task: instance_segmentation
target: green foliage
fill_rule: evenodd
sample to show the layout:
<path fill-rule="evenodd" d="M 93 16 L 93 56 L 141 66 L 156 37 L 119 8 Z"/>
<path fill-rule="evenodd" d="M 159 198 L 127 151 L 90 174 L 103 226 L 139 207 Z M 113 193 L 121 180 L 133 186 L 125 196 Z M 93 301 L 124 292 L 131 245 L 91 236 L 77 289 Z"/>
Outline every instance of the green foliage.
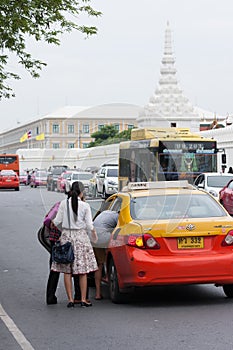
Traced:
<path fill-rule="evenodd" d="M 88 26 L 79 24 L 79 15 L 84 14 L 94 17 L 100 16 L 101 12 L 94 10 L 90 5 L 90 0 L 0 0 L 0 47 L 1 51 L 0 58 L 0 99 L 4 97 L 7 98 L 14 96 L 14 94 L 7 82 L 11 79 L 21 79 L 18 75 L 6 69 L 10 53 L 14 53 L 18 59 L 18 62 L 30 73 L 33 78 L 39 77 L 39 73 L 46 64 L 40 60 L 33 58 L 26 48 L 26 42 L 29 37 L 39 41 L 43 41 L 49 44 L 61 45 L 59 37 L 62 33 L 76 30 L 88 36 L 97 33 L 97 28 L 93 26 Z"/>
<path fill-rule="evenodd" d="M 117 131 L 114 126 L 115 125 L 105 125 L 101 130 L 96 132 L 92 134 L 91 135 L 92 138 L 95 138 L 95 141 L 90 142 L 88 148 L 103 145 L 111 144 L 115 144 L 119 143 L 123 141 L 126 141 L 131 139 L 131 129 L 125 130 L 119 133 Z"/>

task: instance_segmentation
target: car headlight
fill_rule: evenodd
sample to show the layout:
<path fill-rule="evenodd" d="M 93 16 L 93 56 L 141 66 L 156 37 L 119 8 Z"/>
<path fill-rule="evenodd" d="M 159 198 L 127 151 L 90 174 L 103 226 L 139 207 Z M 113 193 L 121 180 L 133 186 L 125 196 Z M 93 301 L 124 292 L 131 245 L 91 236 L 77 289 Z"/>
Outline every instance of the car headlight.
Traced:
<path fill-rule="evenodd" d="M 107 182 L 109 183 L 107 184 L 112 185 L 117 185 L 117 183 L 111 180 Z"/>

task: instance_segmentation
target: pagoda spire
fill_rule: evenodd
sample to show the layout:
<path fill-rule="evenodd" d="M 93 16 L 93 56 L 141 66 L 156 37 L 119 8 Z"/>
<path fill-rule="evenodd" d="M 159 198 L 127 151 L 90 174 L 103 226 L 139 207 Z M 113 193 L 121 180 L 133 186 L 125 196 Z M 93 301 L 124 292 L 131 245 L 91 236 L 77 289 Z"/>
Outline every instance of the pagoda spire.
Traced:
<path fill-rule="evenodd" d="M 193 131 L 199 131 L 199 121 L 200 117 L 194 112 L 194 108 L 189 101 L 183 94 L 178 84 L 176 75 L 177 71 L 175 65 L 175 60 L 173 52 L 171 29 L 168 21 L 165 31 L 164 50 L 162 60 L 162 64 L 160 70 L 160 76 L 157 88 L 150 98 L 148 103 L 139 115 L 137 121 L 139 127 L 153 126 L 160 127 L 168 127 L 172 126 L 189 128 Z"/>

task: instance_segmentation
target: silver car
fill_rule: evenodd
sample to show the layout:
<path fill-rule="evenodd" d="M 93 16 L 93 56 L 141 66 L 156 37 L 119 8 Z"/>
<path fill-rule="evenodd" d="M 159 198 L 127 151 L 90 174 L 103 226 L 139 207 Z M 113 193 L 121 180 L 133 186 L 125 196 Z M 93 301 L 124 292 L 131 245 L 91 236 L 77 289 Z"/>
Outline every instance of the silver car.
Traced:
<path fill-rule="evenodd" d="M 81 171 L 73 171 L 66 179 L 66 192 L 68 192 L 70 190 L 73 183 L 73 182 L 77 181 L 81 181 L 83 184 L 85 188 L 85 193 L 87 197 L 93 197 L 95 188 L 94 189 L 94 184 L 91 180 L 93 179 L 93 174 L 89 172 Z"/>

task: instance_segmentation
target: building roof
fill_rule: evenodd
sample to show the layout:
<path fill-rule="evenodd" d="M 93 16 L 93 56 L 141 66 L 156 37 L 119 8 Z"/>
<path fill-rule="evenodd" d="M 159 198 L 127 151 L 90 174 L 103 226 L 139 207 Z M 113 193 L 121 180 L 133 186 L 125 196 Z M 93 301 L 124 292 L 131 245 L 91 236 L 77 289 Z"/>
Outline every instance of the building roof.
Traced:
<path fill-rule="evenodd" d="M 92 119 L 115 119 L 113 118 L 120 119 L 127 119 L 127 118 L 131 119 L 136 119 L 142 107 L 137 105 L 124 103 L 111 103 L 109 104 L 104 104 L 91 107 L 87 109 L 81 111 L 74 115 L 73 114 L 73 118 L 83 118 L 81 117 Z"/>
<path fill-rule="evenodd" d="M 60 117 L 69 118 L 73 117 L 79 113 L 83 113 L 82 112 L 92 107 L 88 106 L 64 106 L 48 114 L 41 117 L 40 119 L 49 118 L 58 118 Z"/>

